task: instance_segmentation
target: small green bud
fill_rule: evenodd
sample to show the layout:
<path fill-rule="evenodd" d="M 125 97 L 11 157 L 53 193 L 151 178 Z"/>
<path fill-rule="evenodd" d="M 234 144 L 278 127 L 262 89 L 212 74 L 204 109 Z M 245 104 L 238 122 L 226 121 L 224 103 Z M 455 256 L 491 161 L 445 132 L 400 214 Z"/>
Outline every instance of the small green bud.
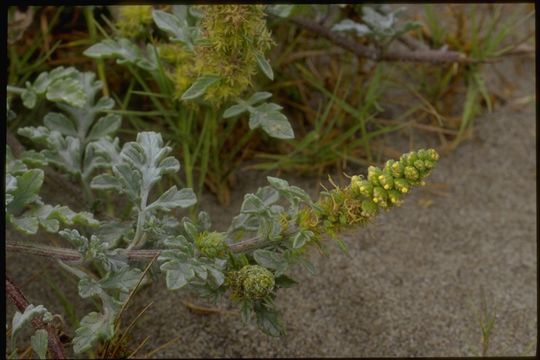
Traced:
<path fill-rule="evenodd" d="M 198 235 L 195 241 L 195 245 L 201 254 L 209 258 L 223 257 L 225 254 L 228 247 L 225 240 L 226 238 L 224 233 L 216 232 L 203 232 Z"/>
<path fill-rule="evenodd" d="M 426 170 L 426 168 L 424 162 L 425 161 L 420 160 L 416 160 L 414 163 L 414 167 L 420 172 L 422 172 Z"/>
<path fill-rule="evenodd" d="M 407 161 L 407 165 L 412 166 L 414 165 L 415 161 L 419 160 L 418 159 L 418 157 L 416 153 L 414 152 L 409 152 L 406 157 Z"/>
<path fill-rule="evenodd" d="M 388 196 L 392 204 L 398 204 L 400 203 L 403 196 L 402 193 L 394 189 L 388 191 Z"/>
<path fill-rule="evenodd" d="M 426 149 L 421 149 L 417 151 L 417 155 L 419 159 L 424 160 L 429 159 L 429 155 Z"/>
<path fill-rule="evenodd" d="M 428 156 L 428 160 L 430 160 L 434 162 L 439 160 L 439 154 L 435 151 L 437 150 L 432 149 L 428 149 L 427 152 Z"/>
<path fill-rule="evenodd" d="M 383 171 L 383 172 L 378 178 L 379 182 L 385 190 L 388 190 L 393 188 L 393 176 L 387 171 Z"/>
<path fill-rule="evenodd" d="M 378 209 L 377 204 L 376 204 L 371 200 L 364 200 L 361 205 L 362 209 L 362 215 L 368 217 L 374 216 L 378 213 Z"/>
<path fill-rule="evenodd" d="M 429 170 L 433 168 L 434 167 L 434 163 L 432 161 L 428 160 L 424 160 L 424 167 Z"/>
<path fill-rule="evenodd" d="M 399 178 L 401 179 L 395 179 L 394 182 L 395 188 L 401 192 L 402 193 L 407 193 L 410 189 L 410 185 L 408 181 L 404 178 Z"/>
<path fill-rule="evenodd" d="M 390 171 L 390 172 L 394 178 L 399 178 L 403 176 L 403 165 L 399 162 L 393 161 L 388 167 Z"/>
<path fill-rule="evenodd" d="M 243 295 L 247 298 L 252 299 L 262 299 L 271 293 L 275 285 L 274 275 L 267 269 L 258 265 L 245 265 L 238 273 L 238 278 L 240 286 L 241 286 Z"/>
<path fill-rule="evenodd" d="M 414 181 L 418 180 L 419 176 L 419 173 L 417 169 L 412 166 L 406 166 L 404 170 L 404 175 L 406 179 L 410 181 Z"/>
<path fill-rule="evenodd" d="M 384 207 L 386 204 L 387 197 L 387 193 L 382 187 L 376 186 L 373 190 L 373 202 L 380 205 Z"/>
<path fill-rule="evenodd" d="M 363 195 L 363 196 L 371 198 L 373 190 L 373 186 L 369 181 L 364 179 L 353 181 L 353 179 L 351 179 L 351 187 L 354 193 Z"/>
<path fill-rule="evenodd" d="M 370 183 L 374 186 L 376 186 L 379 184 L 378 179 L 378 178 L 382 173 L 382 171 L 378 168 L 374 166 L 369 166 L 368 169 L 368 173 L 367 178 Z"/>

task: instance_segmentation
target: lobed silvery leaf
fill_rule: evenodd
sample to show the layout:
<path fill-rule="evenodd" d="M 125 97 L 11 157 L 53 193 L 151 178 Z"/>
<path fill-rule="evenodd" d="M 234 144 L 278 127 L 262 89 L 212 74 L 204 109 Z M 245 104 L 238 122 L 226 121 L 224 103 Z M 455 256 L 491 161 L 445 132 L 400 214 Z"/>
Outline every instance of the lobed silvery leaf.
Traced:
<path fill-rule="evenodd" d="M 56 102 L 64 102 L 72 106 L 79 107 L 79 108 L 83 107 L 87 100 L 87 95 L 84 90 L 82 85 L 77 79 L 73 78 L 66 78 L 64 79 L 59 79 L 52 82 L 48 88 L 46 93 L 46 97 L 49 101 Z"/>
<path fill-rule="evenodd" d="M 138 46 L 127 38 L 120 38 L 118 39 L 106 39 L 92 46 L 84 51 L 83 55 L 93 58 L 116 58 L 118 64 L 124 64 L 126 63 L 133 64 L 148 71 L 156 71 L 158 66 L 153 46 L 150 44 L 147 46 L 145 55 Z"/>
<path fill-rule="evenodd" d="M 109 340 L 114 334 L 114 315 L 108 312 L 102 313 L 91 312 L 81 320 L 79 328 L 77 328 L 72 342 L 74 351 L 76 354 L 80 354 L 91 349 L 96 342 L 100 340 Z"/>
<path fill-rule="evenodd" d="M 194 205 L 197 201 L 196 196 L 192 189 L 186 188 L 179 190 L 177 190 L 176 186 L 172 186 L 171 188 L 164 193 L 155 201 L 146 208 L 148 210 L 163 210 L 168 211 L 178 207 L 182 208 L 186 208 Z"/>
<path fill-rule="evenodd" d="M 12 336 L 14 338 L 17 334 L 25 324 L 31 321 L 34 317 L 43 315 L 48 311 L 43 305 L 39 305 L 35 306 L 33 304 L 29 304 L 25 309 L 23 313 L 17 311 L 14 316 L 12 320 L 12 329 L 11 327 Z"/>
<path fill-rule="evenodd" d="M 65 136 L 78 137 L 77 131 L 73 122 L 64 115 L 60 113 L 51 112 L 44 116 L 44 123 L 47 128 L 52 131 L 57 131 Z"/>
<path fill-rule="evenodd" d="M 115 272 L 110 272 L 106 277 L 99 282 L 100 286 L 105 289 L 116 289 L 127 293 L 136 286 L 139 281 L 142 274 L 141 269 L 125 267 Z"/>
<path fill-rule="evenodd" d="M 39 192 L 43 183 L 44 173 L 42 169 L 32 169 L 21 175 L 16 177 L 16 187 L 10 185 L 12 190 L 8 193 L 13 197 L 11 201 L 8 205 L 6 211 L 7 212 L 15 215 L 21 212 L 25 206 L 35 201 L 39 198 Z"/>

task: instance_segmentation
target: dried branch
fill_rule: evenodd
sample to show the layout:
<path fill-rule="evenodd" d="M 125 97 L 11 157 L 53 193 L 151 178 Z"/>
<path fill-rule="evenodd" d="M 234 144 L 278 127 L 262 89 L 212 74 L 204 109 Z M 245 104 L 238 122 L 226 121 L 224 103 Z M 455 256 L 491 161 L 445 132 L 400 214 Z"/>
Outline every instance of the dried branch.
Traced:
<path fill-rule="evenodd" d="M 59 338 L 55 328 L 51 325 L 46 325 L 43 321 L 41 316 L 32 319 L 32 324 L 35 329 L 45 329 L 48 334 L 48 346 L 50 353 L 54 359 L 66 359 L 64 351 L 63 345 Z M 6 293 L 12 302 L 13 302 L 20 312 L 24 312 L 29 305 L 28 301 L 22 292 L 6 274 Z"/>
<path fill-rule="evenodd" d="M 367 58 L 374 61 L 400 61 L 417 62 L 440 63 L 477 63 L 482 62 L 468 58 L 464 54 L 459 52 L 443 50 L 432 50 L 428 49 L 424 50 L 409 51 L 399 50 L 382 50 L 362 45 L 351 41 L 345 37 L 313 21 L 297 17 L 292 17 L 287 19 L 302 28 L 309 30 L 329 40 L 339 46 L 353 53 L 357 56 L 363 58 Z"/>

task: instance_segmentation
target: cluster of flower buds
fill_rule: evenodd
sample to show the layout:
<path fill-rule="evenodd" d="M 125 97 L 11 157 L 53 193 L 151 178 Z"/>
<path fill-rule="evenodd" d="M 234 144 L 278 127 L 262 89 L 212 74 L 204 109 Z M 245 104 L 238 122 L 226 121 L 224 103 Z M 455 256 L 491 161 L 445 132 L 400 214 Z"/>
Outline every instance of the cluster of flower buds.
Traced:
<path fill-rule="evenodd" d="M 236 272 L 229 273 L 229 279 L 233 297 L 240 299 L 244 298 L 254 300 L 263 298 L 270 294 L 274 288 L 275 284 L 274 276 L 270 270 L 258 265 L 245 265 L 243 268 Z"/>
<path fill-rule="evenodd" d="M 152 11 L 153 7 L 150 5 L 123 5 L 119 7 L 119 14 L 117 22 L 116 20 L 116 25 L 122 35 L 128 37 L 136 37 L 142 33 L 152 22 Z"/>
<path fill-rule="evenodd" d="M 209 258 L 213 258 L 224 257 L 228 248 L 226 241 L 226 237 L 224 233 L 216 232 L 203 232 L 198 235 L 195 241 L 195 245 L 201 254 L 202 255 Z"/>
<path fill-rule="evenodd" d="M 404 194 L 410 191 L 413 186 L 426 184 L 423 180 L 430 172 L 435 165 L 439 158 L 438 153 L 433 149 L 426 150 L 422 149 L 417 151 L 403 154 L 398 161 L 392 160 L 387 161 L 383 169 L 372 166 L 368 168 L 367 180 L 359 176 L 352 176 L 350 187 L 355 195 L 366 198 L 362 202 L 362 211 L 364 216 L 369 217 L 376 215 L 380 208 L 386 209 L 394 205 L 399 205 Z"/>

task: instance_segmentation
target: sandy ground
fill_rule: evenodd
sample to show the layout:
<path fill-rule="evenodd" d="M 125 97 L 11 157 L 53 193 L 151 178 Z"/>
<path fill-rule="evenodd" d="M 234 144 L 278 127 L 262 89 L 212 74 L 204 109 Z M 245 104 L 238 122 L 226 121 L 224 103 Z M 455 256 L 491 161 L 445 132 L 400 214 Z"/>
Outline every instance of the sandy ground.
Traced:
<path fill-rule="evenodd" d="M 134 328 L 133 344 L 151 336 L 142 354 L 178 336 L 179 342 L 156 353 L 153 357 L 230 357 L 459 356 L 476 355 L 481 347 L 481 331 L 477 319 L 483 292 L 489 309 L 495 308 L 496 322 L 492 333 L 488 355 L 534 355 L 536 351 L 537 327 L 536 138 L 534 105 L 515 106 L 510 103 L 491 114 L 486 114 L 475 120 L 475 137 L 442 159 L 429 179 L 430 185 L 414 191 L 402 207 L 381 216 L 374 225 L 343 236 L 350 249 L 348 256 L 335 249 L 329 257 L 311 256 L 319 274 L 314 277 L 299 269 L 292 274 L 300 284 L 296 287 L 280 291 L 277 303 L 282 312 L 287 336 L 275 339 L 265 336 L 254 327 L 243 325 L 238 315 L 225 313 L 204 316 L 192 313 L 181 302 L 186 294 L 166 291 L 163 281 L 142 291 L 135 299 L 129 313 L 132 318 L 145 304 L 154 303 Z M 79 303 L 75 283 L 47 259 L 7 254 L 8 273 L 21 284 L 32 302 L 42 303 L 54 312 L 64 313 L 60 302 L 46 282 L 30 280 L 46 271 L 69 300 Z M 242 194 L 264 184 L 266 174 L 256 173 L 241 177 L 231 204 L 226 208 L 218 208 L 210 198 L 204 200 L 217 228 L 223 229 L 240 205 Z M 534 67 L 524 74 L 524 88 L 515 98 L 534 93 Z M 313 181 L 284 176 L 297 185 L 313 188 Z M 83 306 L 77 305 L 77 315 L 82 316 L 93 308 L 89 301 Z M 7 310 L 9 320 L 14 310 L 10 303 Z M 232 310 L 231 306 L 225 302 L 219 306 Z"/>

